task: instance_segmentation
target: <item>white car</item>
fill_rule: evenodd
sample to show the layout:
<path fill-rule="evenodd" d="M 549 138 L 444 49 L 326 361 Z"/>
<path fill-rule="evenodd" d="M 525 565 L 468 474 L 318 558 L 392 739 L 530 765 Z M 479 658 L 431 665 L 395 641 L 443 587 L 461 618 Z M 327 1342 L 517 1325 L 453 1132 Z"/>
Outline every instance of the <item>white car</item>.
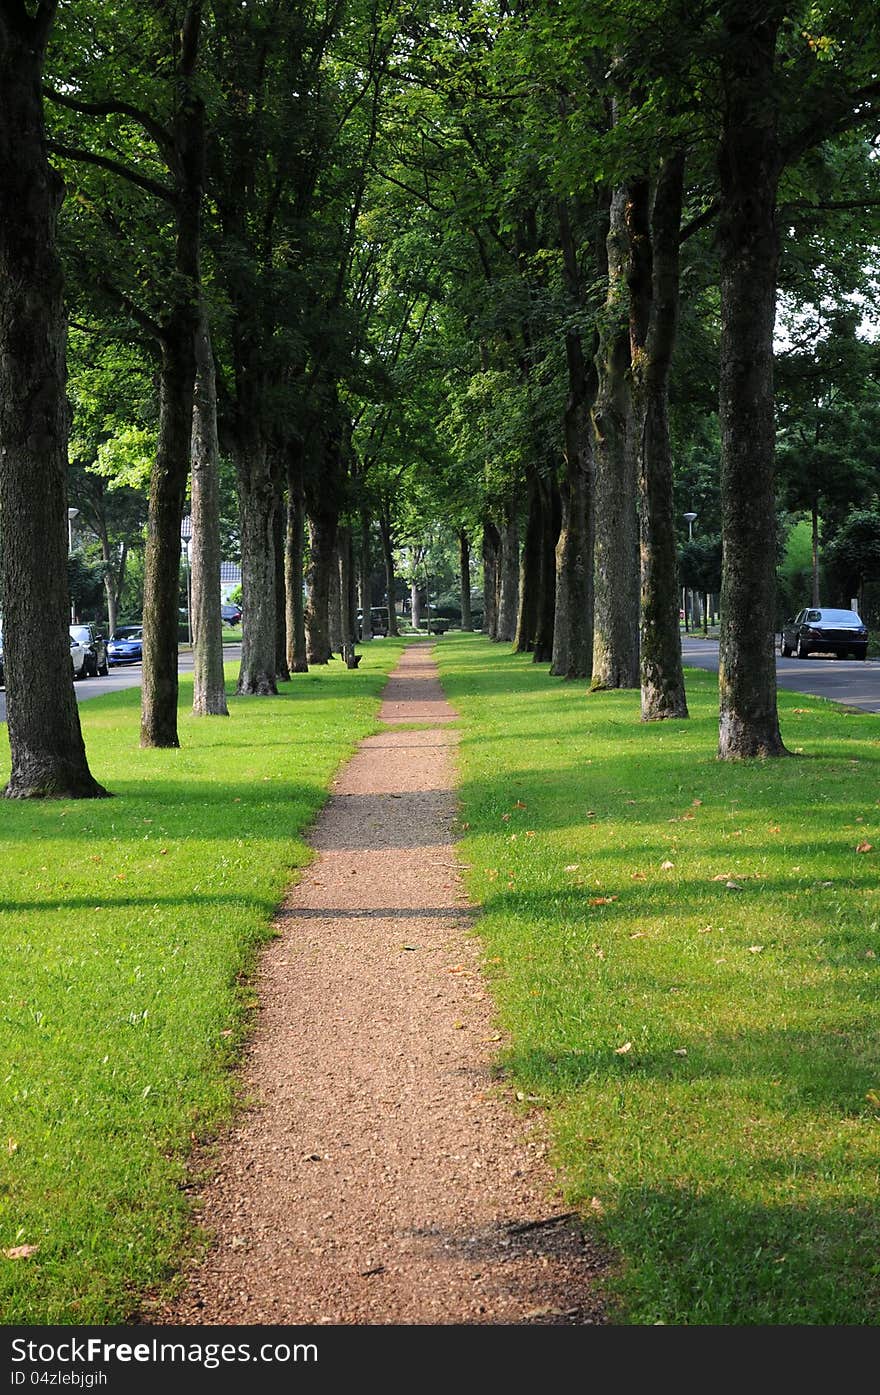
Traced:
<path fill-rule="evenodd" d="M 71 636 L 70 638 L 71 672 L 72 678 L 88 676 L 88 647 Z"/>

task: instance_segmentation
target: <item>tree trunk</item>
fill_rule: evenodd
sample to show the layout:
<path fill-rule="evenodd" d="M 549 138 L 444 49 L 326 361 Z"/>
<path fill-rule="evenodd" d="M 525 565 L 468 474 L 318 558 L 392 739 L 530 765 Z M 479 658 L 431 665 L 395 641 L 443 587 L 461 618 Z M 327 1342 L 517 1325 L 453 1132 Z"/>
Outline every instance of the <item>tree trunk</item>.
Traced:
<path fill-rule="evenodd" d="M 720 713 L 718 754 L 722 759 L 787 755 L 779 730 L 776 694 L 775 643 L 775 529 L 773 347 L 778 249 L 775 209 L 780 157 L 777 127 L 775 49 L 778 21 L 764 18 L 747 0 L 733 0 L 724 8 L 726 45 L 723 58 L 724 116 L 719 156 L 720 208 L 718 235 L 721 275 L 720 409 L 723 566 L 719 660 Z"/>
<path fill-rule="evenodd" d="M 625 274 L 627 247 L 625 218 L 629 189 L 620 186 L 612 195 L 607 243 L 608 285 L 605 311 L 606 319 L 597 354 L 598 387 L 593 414 L 595 467 L 595 585 L 592 689 L 635 688 L 639 681 L 639 583 L 636 470 L 632 437 L 629 338 L 625 307 Z"/>
<path fill-rule="evenodd" d="M 542 505 L 540 485 L 536 469 L 530 465 L 527 469 L 526 487 L 527 491 L 527 517 L 525 533 L 520 559 L 517 625 L 514 641 L 515 652 L 531 653 L 534 647 L 539 615 L 542 559 Z"/>
<path fill-rule="evenodd" d="M 224 677 L 220 582 L 221 547 L 219 521 L 219 490 L 216 379 L 208 319 L 203 307 L 196 339 L 196 377 L 192 432 L 192 544 L 192 619 L 194 638 L 194 670 L 193 711 L 196 716 L 228 715 Z"/>
<path fill-rule="evenodd" d="M 537 620 L 533 656 L 533 663 L 550 663 L 552 659 L 555 623 L 556 571 L 556 550 L 561 529 L 561 500 L 555 472 L 551 470 L 540 478 L 541 516 L 540 564 Z"/>
<path fill-rule="evenodd" d="M 471 605 L 470 558 L 470 546 L 467 532 L 463 527 L 459 532 L 459 561 L 461 596 L 461 627 L 463 631 L 469 632 L 473 629 Z"/>
<path fill-rule="evenodd" d="M 329 581 L 328 622 L 328 636 L 331 655 L 341 654 L 343 645 L 342 600 L 340 585 L 340 557 L 339 546 L 341 529 L 337 531 L 337 544 L 334 550 Z"/>
<path fill-rule="evenodd" d="M 485 519 L 483 523 L 482 548 L 483 574 L 483 602 L 484 606 L 482 632 L 488 635 L 493 640 L 497 639 L 497 626 L 498 610 L 497 605 L 500 534 L 491 520 Z"/>
<path fill-rule="evenodd" d="M 56 215 L 63 195 L 61 181 L 47 163 L 40 89 L 44 50 L 55 6 L 44 6 L 36 19 L 27 16 L 23 5 L 0 8 L 0 187 L 4 191 L 0 224 L 0 525 L 3 531 L 2 584 L 8 732 L 12 771 L 4 793 L 7 798 L 88 798 L 108 795 L 89 770 L 71 678 L 68 625 L 70 618 L 68 586 L 66 336 L 62 275 L 55 244 Z"/>
<path fill-rule="evenodd" d="M 176 189 L 175 266 L 171 307 L 161 334 L 160 406 L 157 454 L 151 476 L 145 566 L 141 730 L 142 747 L 176 748 L 179 744 L 177 723 L 180 532 L 191 451 L 200 293 L 200 226 L 205 154 L 204 105 L 195 84 L 201 20 L 201 4 L 189 3 L 183 19 L 177 81 L 179 96 L 173 127 L 175 185 Z"/>
<path fill-rule="evenodd" d="M 307 672 L 304 593 L 303 589 L 304 575 L 305 500 L 303 478 L 302 444 L 298 440 L 289 445 L 288 462 L 287 522 L 285 546 L 285 587 L 287 662 L 291 674 Z"/>
<path fill-rule="evenodd" d="M 276 471 L 274 495 L 273 528 L 275 575 L 274 587 L 275 595 L 275 681 L 289 682 L 291 675 L 287 660 L 286 595 L 285 576 L 286 570 L 285 547 L 286 523 L 286 508 L 280 469 Z"/>
<path fill-rule="evenodd" d="M 389 636 L 398 637 L 399 633 L 396 608 L 396 583 L 393 552 L 393 536 L 390 513 L 383 505 L 379 519 L 382 547 L 386 576 L 386 584 L 389 612 Z"/>
<path fill-rule="evenodd" d="M 518 521 L 516 503 L 512 502 L 507 506 L 501 534 L 497 639 L 502 642 L 513 642 L 517 629 L 519 606 L 519 582 L 520 570 Z"/>
<path fill-rule="evenodd" d="M 255 414 L 250 415 L 245 433 L 237 443 L 236 461 L 238 474 L 241 542 L 243 636 L 239 678 L 236 691 L 240 695 L 270 696 L 277 693 L 275 664 L 276 652 L 276 590 L 274 517 L 275 511 L 275 488 L 270 467 L 268 449 Z"/>
<path fill-rule="evenodd" d="M 360 608 L 362 617 L 360 639 L 365 643 L 373 641 L 371 611 L 372 604 L 371 577 L 370 520 L 366 507 L 360 510 L 360 541 L 358 575 Z"/>
<path fill-rule="evenodd" d="M 308 515 L 309 547 L 309 562 L 307 572 L 307 597 L 305 617 L 308 666 L 328 664 L 331 652 L 329 625 L 330 589 L 337 525 L 336 514 L 315 512 Z"/>
<path fill-rule="evenodd" d="M 421 621 L 421 601 L 419 587 L 417 581 L 413 580 L 410 584 L 411 622 L 414 629 L 419 630 Z"/>
<path fill-rule="evenodd" d="M 634 183 L 629 208 L 630 260 L 629 281 L 634 433 L 636 441 L 640 514 L 641 602 L 641 714 L 643 721 L 688 717 L 682 668 L 672 462 L 668 415 L 668 383 L 677 326 L 679 291 L 679 244 L 684 170 L 684 152 L 677 152 L 662 161 L 651 211 L 647 180 Z"/>
<path fill-rule="evenodd" d="M 594 546 L 593 477 L 594 472 L 589 410 L 597 388 L 595 365 L 585 359 L 580 332 L 570 328 L 565 335 L 568 389 L 564 418 L 565 473 L 561 490 L 561 525 L 556 550 L 556 586 L 554 632 L 550 673 L 568 679 L 586 679 L 592 671 L 593 619 L 593 563 Z M 582 305 L 584 297 L 567 207 L 559 204 L 560 241 L 566 286 L 574 307 Z"/>
<path fill-rule="evenodd" d="M 815 608 L 820 606 L 819 568 L 819 516 L 818 499 L 814 498 L 811 510 L 811 551 L 812 573 L 812 599 L 811 604 Z"/>

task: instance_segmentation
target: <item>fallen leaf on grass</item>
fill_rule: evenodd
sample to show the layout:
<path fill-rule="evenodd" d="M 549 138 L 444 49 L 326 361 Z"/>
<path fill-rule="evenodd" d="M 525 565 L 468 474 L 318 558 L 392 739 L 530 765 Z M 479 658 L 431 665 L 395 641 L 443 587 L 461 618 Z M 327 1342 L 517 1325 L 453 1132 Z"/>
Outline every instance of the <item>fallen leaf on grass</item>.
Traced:
<path fill-rule="evenodd" d="M 513 807 L 519 809 L 525 809 L 527 806 L 523 801 L 517 800 Z"/>
<path fill-rule="evenodd" d="M 865 959 L 875 959 L 876 955 L 875 951 L 871 949 L 865 950 Z"/>
<path fill-rule="evenodd" d="M 600 1216 L 604 1214 L 604 1205 L 598 1197 L 592 1196 L 590 1203 L 590 1208 L 595 1214 Z"/>
<path fill-rule="evenodd" d="M 663 861 L 660 865 L 662 870 L 670 870 L 674 868 L 675 864 L 671 861 L 667 859 Z"/>
<path fill-rule="evenodd" d="M 18 1150 L 19 1144 L 14 1138 L 11 1137 L 7 1140 L 6 1149 L 7 1154 L 11 1156 Z"/>
<path fill-rule="evenodd" d="M 688 1052 L 687 1048 L 675 1048 L 672 1053 L 681 1056 L 687 1056 Z"/>
<path fill-rule="evenodd" d="M 749 952 L 754 954 L 762 952 L 764 947 L 763 945 L 754 945 L 748 947 Z"/>
<path fill-rule="evenodd" d="M 592 906 L 609 904 L 618 900 L 617 896 L 601 896 L 589 898 L 588 904 Z"/>
<path fill-rule="evenodd" d="M 628 937 L 633 939 L 646 937 L 647 932 L 637 931 L 639 932 L 634 932 Z"/>
<path fill-rule="evenodd" d="M 564 871 L 569 872 L 573 872 L 579 870 L 580 864 L 570 864 L 565 866 Z"/>
<path fill-rule="evenodd" d="M 5 1249 L 0 1252 L 6 1258 L 12 1260 L 25 1259 L 29 1258 L 38 1251 L 39 1245 L 32 1245 L 26 1244 Z"/>
<path fill-rule="evenodd" d="M 740 891 L 744 889 L 741 884 L 733 880 L 728 880 L 725 884 L 727 889 L 734 891 Z"/>
<path fill-rule="evenodd" d="M 692 802 L 692 807 L 699 807 L 702 805 L 703 801 L 700 799 L 695 798 Z"/>
<path fill-rule="evenodd" d="M 876 1090 L 871 1090 L 866 1093 L 865 1097 L 867 1101 L 877 1108 L 880 1108 L 880 1095 Z"/>
<path fill-rule="evenodd" d="M 729 880 L 732 874 L 726 873 L 722 874 L 718 874 L 712 877 L 712 882 L 725 882 Z"/>
<path fill-rule="evenodd" d="M 867 853 L 872 850 L 873 846 L 870 842 L 863 840 L 857 846 L 855 850 L 858 853 Z"/>
<path fill-rule="evenodd" d="M 645 873 L 641 871 L 635 871 L 631 873 L 631 879 L 635 881 L 645 881 L 647 878 Z"/>
<path fill-rule="evenodd" d="M 632 1049 L 632 1043 L 628 1041 L 615 1049 L 615 1054 L 628 1054 Z"/>

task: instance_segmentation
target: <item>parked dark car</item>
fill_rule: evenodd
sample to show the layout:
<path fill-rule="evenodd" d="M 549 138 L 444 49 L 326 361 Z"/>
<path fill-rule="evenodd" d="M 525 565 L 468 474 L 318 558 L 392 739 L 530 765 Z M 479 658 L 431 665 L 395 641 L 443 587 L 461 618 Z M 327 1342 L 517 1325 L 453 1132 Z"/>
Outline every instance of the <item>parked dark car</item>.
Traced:
<path fill-rule="evenodd" d="M 390 626 L 389 612 L 386 607 L 371 607 L 370 616 L 371 633 L 373 637 L 388 637 Z M 362 639 L 363 631 L 363 611 L 358 608 L 356 616 L 356 631 L 358 639 Z"/>
<path fill-rule="evenodd" d="M 801 611 L 783 627 L 780 642 L 780 653 L 787 658 L 794 653 L 802 660 L 812 653 L 836 655 L 843 658 L 849 652 L 857 659 L 864 660 L 867 654 L 868 631 L 858 614 L 852 610 L 825 608 L 808 608 Z"/>
<path fill-rule="evenodd" d="M 99 676 L 106 676 L 108 672 L 108 656 L 105 638 L 94 623 L 85 622 L 71 625 L 69 628 L 70 636 L 80 644 L 85 646 L 86 652 L 82 667 L 77 673 L 78 677 Z"/>
<path fill-rule="evenodd" d="M 117 627 L 107 644 L 108 663 L 113 666 L 142 661 L 142 627 L 136 626 Z"/>
<path fill-rule="evenodd" d="M 230 603 L 225 603 L 221 605 L 221 617 L 224 624 L 232 626 L 237 625 L 242 620 L 242 610 L 238 605 Z"/>

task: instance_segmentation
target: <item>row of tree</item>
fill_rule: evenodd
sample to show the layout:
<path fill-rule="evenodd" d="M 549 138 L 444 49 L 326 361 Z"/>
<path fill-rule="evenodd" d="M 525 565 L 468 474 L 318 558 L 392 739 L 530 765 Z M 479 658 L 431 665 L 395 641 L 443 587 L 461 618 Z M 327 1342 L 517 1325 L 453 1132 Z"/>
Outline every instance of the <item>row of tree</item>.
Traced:
<path fill-rule="evenodd" d="M 190 493 L 196 712 L 225 713 L 218 575 L 222 537 L 239 533 L 245 622 L 239 693 L 264 695 L 350 638 L 358 597 L 368 624 L 373 537 L 379 539 L 388 597 L 396 595 L 395 558 L 406 545 L 412 574 L 437 519 L 456 536 L 465 615 L 474 550 L 482 556 L 486 632 L 595 687 L 640 687 L 645 720 L 687 715 L 679 636 L 681 515 L 697 490 L 717 503 L 723 551 L 719 754 L 724 757 L 781 755 L 773 654 L 779 505 L 809 512 L 815 523 L 876 487 L 877 354 L 863 324 L 873 296 L 880 49 L 872 7 L 720 0 L 715 4 L 549 0 L 329 0 L 315 7 L 282 0 L 163 0 L 94 9 L 78 0 L 0 0 L 0 181 L 9 194 L 0 219 L 0 520 L 12 795 L 103 794 L 89 773 L 74 698 L 65 682 L 67 478 L 103 549 L 111 622 L 132 541 L 146 522 L 142 745 L 176 746 L 180 525 Z M 783 349 L 782 414 L 774 419 L 774 359 Z M 29 637 L 49 619 L 53 642 L 33 647 Z M 786 491 L 777 494 L 777 433 Z M 781 289 L 786 336 L 775 327 Z"/>

